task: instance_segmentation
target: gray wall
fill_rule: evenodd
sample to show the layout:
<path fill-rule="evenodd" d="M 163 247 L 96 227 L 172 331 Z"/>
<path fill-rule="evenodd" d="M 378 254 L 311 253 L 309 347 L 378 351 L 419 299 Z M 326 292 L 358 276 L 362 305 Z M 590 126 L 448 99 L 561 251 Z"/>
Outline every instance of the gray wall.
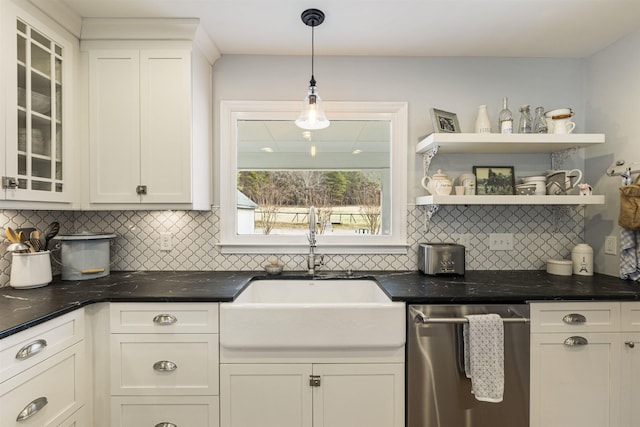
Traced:
<path fill-rule="evenodd" d="M 522 103 L 549 108 L 568 106 L 575 110 L 576 132 L 584 132 L 585 104 L 585 61 L 576 59 L 438 58 L 409 57 L 316 57 L 315 74 L 320 95 L 324 100 L 341 101 L 409 101 L 408 192 L 409 204 L 418 195 L 424 194 L 419 184 L 422 174 L 422 159 L 412 154 L 420 137 L 432 132 L 430 109 L 435 108 L 457 113 L 462 132 L 473 132 L 478 105 L 487 103 L 490 117 L 496 123 L 503 96 L 508 96 L 517 122 L 518 108 Z M 310 71 L 309 58 L 282 56 L 225 56 L 214 63 L 214 109 L 223 100 L 302 100 L 306 93 Z M 433 167 L 456 171 L 462 165 L 478 164 L 478 157 L 460 157 L 454 162 L 436 157 Z M 528 171 L 528 165 L 534 163 L 533 170 L 543 171 L 550 167 L 549 159 L 541 160 L 538 155 L 522 159 L 523 174 Z M 214 132 L 214 162 L 218 158 L 219 132 Z M 214 116 L 214 129 L 219 129 L 219 113 L 216 109 Z M 502 159 L 491 156 L 490 160 L 509 162 L 509 155 Z M 219 192 L 215 191 L 214 203 L 219 204 Z M 216 179 L 215 187 L 221 182 Z"/>

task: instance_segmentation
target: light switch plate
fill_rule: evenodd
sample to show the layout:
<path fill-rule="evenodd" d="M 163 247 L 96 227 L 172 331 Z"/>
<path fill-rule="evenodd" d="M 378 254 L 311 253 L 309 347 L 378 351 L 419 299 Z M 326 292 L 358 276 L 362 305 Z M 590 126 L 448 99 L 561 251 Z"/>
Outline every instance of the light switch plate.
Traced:
<path fill-rule="evenodd" d="M 170 232 L 161 232 L 160 235 L 160 250 L 163 251 L 168 251 L 172 250 L 173 245 L 172 244 L 172 233 Z"/>
<path fill-rule="evenodd" d="M 604 251 L 605 254 L 616 255 L 617 253 L 617 240 L 616 236 L 607 236 L 605 240 Z"/>
<path fill-rule="evenodd" d="M 504 250 L 506 251 L 513 250 L 514 246 L 513 235 L 512 233 L 493 233 L 489 235 L 489 249 L 493 251 Z"/>

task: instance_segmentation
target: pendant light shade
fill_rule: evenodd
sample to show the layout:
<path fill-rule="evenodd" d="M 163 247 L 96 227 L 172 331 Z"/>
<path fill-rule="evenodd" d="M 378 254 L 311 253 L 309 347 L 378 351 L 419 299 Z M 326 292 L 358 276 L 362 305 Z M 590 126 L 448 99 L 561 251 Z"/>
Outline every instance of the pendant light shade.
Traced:
<path fill-rule="evenodd" d="M 323 12 L 317 9 L 307 9 L 302 13 L 301 18 L 304 24 L 312 28 L 312 53 L 311 57 L 312 61 L 311 76 L 308 93 L 303 102 L 303 106 L 301 114 L 295 122 L 298 127 L 311 130 L 327 128 L 331 122 L 325 116 L 321 98 L 318 94 L 314 74 L 314 30 L 315 26 L 320 25 L 324 20 L 325 16 Z"/>

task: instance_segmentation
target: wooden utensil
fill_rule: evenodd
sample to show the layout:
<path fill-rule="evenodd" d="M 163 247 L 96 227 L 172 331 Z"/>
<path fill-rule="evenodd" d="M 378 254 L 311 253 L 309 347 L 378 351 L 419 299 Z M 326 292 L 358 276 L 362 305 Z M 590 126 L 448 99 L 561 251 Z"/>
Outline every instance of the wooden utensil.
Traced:
<path fill-rule="evenodd" d="M 8 241 L 12 243 L 20 243 L 20 241 L 17 235 L 14 230 L 10 227 L 6 227 L 5 230 L 5 234 L 7 238 Z"/>

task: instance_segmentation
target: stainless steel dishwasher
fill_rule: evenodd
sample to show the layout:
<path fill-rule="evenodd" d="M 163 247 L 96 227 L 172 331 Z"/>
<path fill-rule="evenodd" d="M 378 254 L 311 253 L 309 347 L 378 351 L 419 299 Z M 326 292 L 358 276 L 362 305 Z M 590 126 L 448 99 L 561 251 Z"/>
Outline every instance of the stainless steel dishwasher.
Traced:
<path fill-rule="evenodd" d="M 408 310 L 407 377 L 407 427 L 529 427 L 529 305 L 495 305 L 411 305 Z M 504 399 L 499 403 L 479 402 L 471 393 L 471 380 L 465 377 L 462 329 L 465 315 L 498 313 L 504 320 L 504 370 L 505 374 Z"/>

